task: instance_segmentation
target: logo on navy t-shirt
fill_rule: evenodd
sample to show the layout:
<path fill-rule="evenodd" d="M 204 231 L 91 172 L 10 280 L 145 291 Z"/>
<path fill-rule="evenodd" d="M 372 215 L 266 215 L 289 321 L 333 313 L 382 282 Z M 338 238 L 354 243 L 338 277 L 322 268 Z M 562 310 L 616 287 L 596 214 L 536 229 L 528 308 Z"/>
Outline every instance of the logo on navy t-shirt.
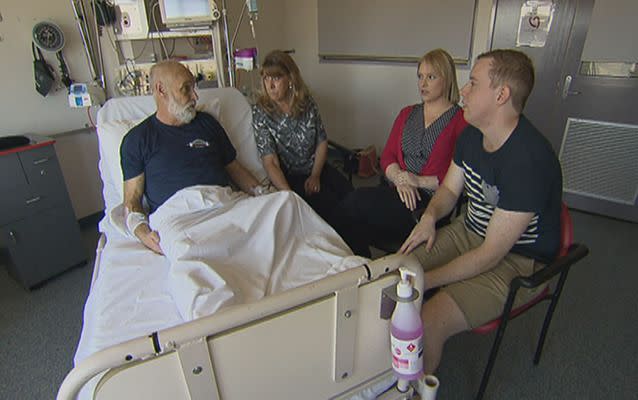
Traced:
<path fill-rule="evenodd" d="M 198 138 L 188 143 L 188 146 L 191 148 L 205 148 L 209 147 L 209 142 L 206 141 Z"/>

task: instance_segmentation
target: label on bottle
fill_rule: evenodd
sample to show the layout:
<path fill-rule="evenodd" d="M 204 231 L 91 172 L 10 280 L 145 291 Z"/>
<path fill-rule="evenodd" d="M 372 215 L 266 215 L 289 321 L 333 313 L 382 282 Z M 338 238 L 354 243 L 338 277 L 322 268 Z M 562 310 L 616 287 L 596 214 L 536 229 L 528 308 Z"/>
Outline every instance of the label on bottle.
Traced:
<path fill-rule="evenodd" d="M 401 374 L 410 375 L 421 372 L 423 364 L 422 360 L 423 350 L 423 340 L 422 336 L 413 340 L 400 340 L 391 335 L 391 343 L 392 363 L 394 371 Z"/>

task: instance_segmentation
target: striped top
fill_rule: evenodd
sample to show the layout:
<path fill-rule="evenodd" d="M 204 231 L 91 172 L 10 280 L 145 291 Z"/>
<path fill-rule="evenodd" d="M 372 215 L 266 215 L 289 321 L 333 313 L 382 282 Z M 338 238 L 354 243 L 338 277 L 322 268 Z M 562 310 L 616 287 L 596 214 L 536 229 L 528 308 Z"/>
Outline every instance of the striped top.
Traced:
<path fill-rule="evenodd" d="M 498 203 L 499 197 L 499 191 L 497 187 L 489 184 L 484 181 L 480 174 L 473 170 L 471 166 L 464 162 L 462 166 L 465 177 L 465 190 L 468 197 L 468 210 L 465 222 L 469 229 L 483 237 L 486 236 L 487 227 Z M 536 212 L 526 230 L 515 244 L 517 245 L 534 244 L 538 238 L 538 224 L 539 216 Z"/>
<path fill-rule="evenodd" d="M 532 212 L 533 216 L 523 234 L 519 237 L 511 251 L 545 263 L 553 260 L 558 251 L 560 236 L 560 213 L 562 190 L 562 177 L 559 163 L 550 144 L 522 114 L 517 126 L 503 145 L 494 152 L 486 152 L 483 147 L 483 134 L 476 128 L 470 125 L 459 137 L 453 162 L 463 170 L 465 181 L 465 191 L 468 198 L 468 209 L 465 220 L 466 228 L 482 237 L 486 236 L 487 229 L 496 208 L 509 211 Z"/>
<path fill-rule="evenodd" d="M 456 104 L 441 115 L 429 126 L 425 128 L 424 113 L 424 104 L 422 103 L 414 106 L 407 119 L 402 138 L 402 147 L 407 170 L 415 175 L 419 175 L 430 155 L 436 141 L 441 133 L 449 123 L 460 107 Z"/>

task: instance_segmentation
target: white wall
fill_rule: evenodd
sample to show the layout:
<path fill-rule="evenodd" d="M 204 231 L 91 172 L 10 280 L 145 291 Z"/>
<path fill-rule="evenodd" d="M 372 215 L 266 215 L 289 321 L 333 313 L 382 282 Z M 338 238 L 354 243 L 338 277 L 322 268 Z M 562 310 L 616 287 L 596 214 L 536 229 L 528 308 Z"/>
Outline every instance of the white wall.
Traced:
<path fill-rule="evenodd" d="M 318 57 L 317 0 L 285 0 L 285 31 L 283 48 L 294 48 L 296 52 L 293 56 L 300 68 L 318 103 L 329 137 L 349 146 L 357 147 L 374 143 L 380 151 L 385 143 L 395 117 L 402 107 L 419 101 L 416 77 L 416 66 L 344 63 L 320 63 Z M 478 0 L 472 57 L 487 49 L 492 7 L 492 0 Z M 469 75 L 469 67 L 459 67 L 457 73 L 460 86 L 464 83 Z M 388 2 L 388 7 L 393 6 Z"/>
<path fill-rule="evenodd" d="M 0 22 L 0 60 L 0 81 L 2 90 L 0 92 L 0 136 L 24 133 L 34 133 L 52 135 L 62 132 L 84 128 L 89 126 L 86 109 L 69 109 L 66 89 L 62 86 L 53 91 L 45 98 L 35 91 L 31 45 L 32 29 L 35 24 L 41 21 L 50 21 L 56 23 L 64 33 L 65 43 L 63 54 L 72 79 L 79 82 L 87 82 L 90 78 L 90 74 L 77 28 L 73 16 L 70 0 L 48 0 L 44 1 L 26 0 L 1 0 L 0 5 L 0 12 L 3 18 Z M 45 58 L 59 75 L 59 65 L 54 53 L 43 52 Z"/>
<path fill-rule="evenodd" d="M 380 151 L 384 144 L 396 114 L 403 106 L 419 101 L 416 85 L 416 66 L 368 64 L 327 64 L 318 62 L 317 0 L 259 0 L 259 18 L 256 23 L 257 41 L 253 40 L 246 18 L 238 34 L 236 48 L 259 46 L 261 57 L 273 49 L 295 49 L 295 58 L 319 105 L 329 136 L 349 146 L 362 146 L 374 143 Z M 31 28 L 37 22 L 44 19 L 52 20 L 62 27 L 68 42 L 65 53 L 73 79 L 88 80 L 88 71 L 68 0 L 31 1 L 19 0 L 3 0 L 0 9 L 3 19 L 0 23 L 0 73 L 0 81 L 3 89 L 0 93 L 0 136 L 28 132 L 36 132 L 51 135 L 87 124 L 86 110 L 70 110 L 66 105 L 65 91 L 59 91 L 45 99 L 34 91 L 31 58 L 29 45 Z M 72 202 L 78 218 L 89 215 L 102 209 L 101 186 L 97 170 L 97 142 L 95 133 L 80 132 L 59 137 L 56 147 Z M 492 0 L 478 0 L 477 14 L 474 38 L 473 56 L 487 49 Z M 117 64 L 116 55 L 108 41 L 102 41 L 108 77 L 113 77 L 111 71 Z M 235 27 L 244 0 L 228 0 L 231 29 Z M 458 70 L 460 84 L 466 81 L 469 72 L 467 67 Z M 57 62 L 49 56 L 55 67 Z"/>
<path fill-rule="evenodd" d="M 607 0 L 595 2 L 583 52 L 581 60 L 590 61 L 600 61 L 638 63 L 638 44 L 635 40 L 638 36 L 638 25 L 634 22 L 638 12 L 638 2 L 634 0 Z M 611 25 L 614 29 L 608 29 Z"/>

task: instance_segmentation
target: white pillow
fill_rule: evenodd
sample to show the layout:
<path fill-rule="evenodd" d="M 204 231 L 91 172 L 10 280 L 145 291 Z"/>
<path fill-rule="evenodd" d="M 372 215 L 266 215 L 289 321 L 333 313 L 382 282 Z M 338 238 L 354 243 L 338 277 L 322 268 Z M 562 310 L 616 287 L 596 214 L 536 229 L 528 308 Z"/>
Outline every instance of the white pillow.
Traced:
<path fill-rule="evenodd" d="M 138 120 L 122 120 L 110 121 L 100 124 L 97 128 L 100 158 L 99 163 L 100 174 L 103 182 L 103 195 L 105 202 L 106 209 L 109 210 L 123 202 L 123 182 L 120 158 L 120 146 L 125 134 L 144 119 Z"/>

